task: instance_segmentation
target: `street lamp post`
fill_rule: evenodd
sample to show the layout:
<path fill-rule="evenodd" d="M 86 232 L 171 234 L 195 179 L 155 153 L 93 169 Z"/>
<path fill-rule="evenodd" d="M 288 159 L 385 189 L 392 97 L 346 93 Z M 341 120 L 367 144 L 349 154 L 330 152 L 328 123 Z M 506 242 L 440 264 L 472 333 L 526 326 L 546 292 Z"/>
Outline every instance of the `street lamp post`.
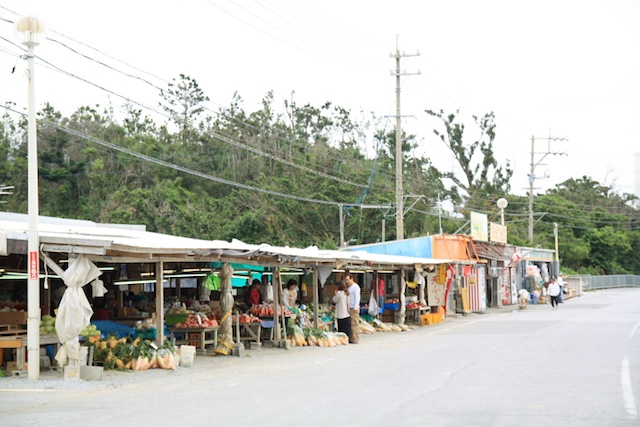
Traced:
<path fill-rule="evenodd" d="M 496 203 L 501 212 L 501 225 L 505 226 L 504 225 L 505 223 L 504 216 L 504 210 L 508 205 L 508 200 L 504 198 L 499 198 Z"/>
<path fill-rule="evenodd" d="M 39 379 L 40 369 L 40 341 L 39 336 L 40 314 L 39 251 L 38 222 L 39 211 L 38 202 L 38 170 L 37 147 L 37 132 L 35 112 L 35 92 L 34 49 L 39 43 L 41 37 L 44 33 L 44 24 L 35 17 L 23 17 L 17 23 L 16 28 L 17 32 L 22 34 L 21 42 L 28 47 L 28 67 L 27 71 L 28 85 L 28 223 L 29 227 L 28 238 L 28 278 L 27 289 L 28 311 L 27 334 L 28 366 L 28 379 L 33 380 Z"/>

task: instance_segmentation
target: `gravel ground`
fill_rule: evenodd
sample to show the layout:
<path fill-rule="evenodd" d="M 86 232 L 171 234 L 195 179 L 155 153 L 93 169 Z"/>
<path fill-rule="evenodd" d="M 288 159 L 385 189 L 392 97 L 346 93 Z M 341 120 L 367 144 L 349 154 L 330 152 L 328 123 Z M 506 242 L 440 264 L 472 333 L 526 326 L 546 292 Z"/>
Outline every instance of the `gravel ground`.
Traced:
<path fill-rule="evenodd" d="M 288 350 L 267 347 L 257 350 L 245 350 L 245 357 L 222 356 L 210 354 L 206 355 L 196 354 L 193 368 L 178 367 L 174 370 L 152 369 L 144 371 L 128 371 L 104 370 L 102 380 L 87 381 L 79 379 L 65 380 L 62 371 L 41 369 L 39 380 L 29 380 L 27 375 L 17 376 L 10 375 L 0 379 L 0 392 L 5 390 L 38 391 L 88 391 L 109 388 L 114 389 L 123 388 L 141 381 L 154 381 L 169 377 L 173 381 L 188 381 L 192 375 L 196 375 L 203 370 L 216 369 L 222 368 L 229 372 L 246 370 L 247 359 L 266 359 L 261 361 L 255 360 L 257 366 L 269 363 L 269 359 L 275 357 L 290 357 L 292 363 L 299 357 L 316 351 L 325 352 L 333 352 L 346 351 L 349 346 L 343 346 L 330 349 L 316 347 L 292 348 Z M 442 328 L 450 328 L 483 315 L 472 314 L 468 316 L 453 316 L 444 322 L 425 329 L 418 326 L 411 326 L 409 332 L 394 332 L 384 333 L 378 332 L 371 335 L 361 335 L 360 347 L 375 347 L 381 343 L 390 344 L 397 340 L 403 340 L 416 329 L 422 329 L 421 333 L 436 333 Z M 512 312 L 514 308 L 507 308 L 496 311 L 505 313 Z"/>
<path fill-rule="evenodd" d="M 174 370 L 157 369 L 151 369 L 144 371 L 133 371 L 105 370 L 101 380 L 64 379 L 63 371 L 41 369 L 39 380 L 29 380 L 27 374 L 18 376 L 10 375 L 0 379 L 0 392 L 14 390 L 39 392 L 54 391 L 88 391 L 109 388 L 116 389 L 139 383 L 140 381 L 151 382 L 165 378 L 175 381 L 183 381 L 188 382 L 190 377 L 206 370 L 215 369 L 223 369 L 227 372 L 241 371 L 246 370 L 247 363 L 251 358 L 256 365 L 268 364 L 270 359 L 274 357 L 290 357 L 293 361 L 298 357 L 315 351 L 328 352 L 344 351 L 349 346 L 342 346 L 329 349 L 317 347 L 298 347 L 287 350 L 266 347 L 261 349 L 245 350 L 243 357 L 225 356 L 216 355 L 211 352 L 205 355 L 197 354 L 192 368 L 178 367 Z M 378 333 L 371 335 L 364 335 L 366 340 L 371 344 L 385 337 L 391 338 L 391 335 L 402 335 L 398 332 L 393 333 Z"/>

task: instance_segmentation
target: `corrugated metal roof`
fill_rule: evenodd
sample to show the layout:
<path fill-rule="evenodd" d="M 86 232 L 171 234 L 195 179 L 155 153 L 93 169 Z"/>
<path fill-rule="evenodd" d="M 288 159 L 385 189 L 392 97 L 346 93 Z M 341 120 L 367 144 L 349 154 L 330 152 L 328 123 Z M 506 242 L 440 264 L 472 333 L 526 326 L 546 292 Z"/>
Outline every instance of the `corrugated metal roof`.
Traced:
<path fill-rule="evenodd" d="M 113 262 L 153 262 L 158 261 L 201 262 L 224 260 L 234 262 L 245 262 L 268 266 L 281 265 L 291 266 L 300 265 L 340 265 L 368 266 L 372 268 L 399 268 L 416 265 L 441 264 L 449 261 L 423 258 L 375 254 L 359 251 L 320 250 L 315 246 L 304 248 L 280 247 L 267 244 L 247 244 L 235 239 L 230 242 L 219 240 L 203 240 L 144 231 L 144 227 L 122 226 L 56 218 L 40 217 L 38 228 L 40 243 L 44 252 L 70 254 L 85 254 L 94 261 Z M 27 242 L 28 237 L 28 215 L 12 214 L 8 215 L 0 214 L 0 233 L 8 240 Z"/>
<path fill-rule="evenodd" d="M 477 253 L 479 257 L 484 259 L 499 260 L 507 261 L 511 259 L 516 250 L 516 247 L 512 245 L 496 243 L 494 242 L 474 241 L 474 245 Z"/>

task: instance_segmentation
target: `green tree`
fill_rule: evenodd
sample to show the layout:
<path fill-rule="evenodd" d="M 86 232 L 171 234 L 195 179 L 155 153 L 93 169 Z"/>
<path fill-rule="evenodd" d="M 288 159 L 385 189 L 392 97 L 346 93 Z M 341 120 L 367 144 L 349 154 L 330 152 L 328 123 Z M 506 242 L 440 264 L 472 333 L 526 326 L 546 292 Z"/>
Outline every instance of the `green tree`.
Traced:
<path fill-rule="evenodd" d="M 587 176 L 578 179 L 570 178 L 536 199 L 536 209 L 545 214 L 538 226 L 538 235 L 546 236 L 537 242 L 552 248 L 553 229 L 554 223 L 558 224 L 559 234 L 559 251 L 562 263 L 575 271 L 588 273 L 609 274 L 640 271 L 640 264 L 633 255 L 639 250 L 637 235 L 637 225 L 640 221 L 639 212 L 633 206 L 634 197 L 618 194 L 611 187 L 603 185 Z"/>
<path fill-rule="evenodd" d="M 461 177 L 453 171 L 445 172 L 443 176 L 450 179 L 463 191 L 466 201 L 475 206 L 484 206 L 488 203 L 493 203 L 497 198 L 510 193 L 510 180 L 513 173 L 508 160 L 503 168 L 494 155 L 493 144 L 496 126 L 494 112 L 488 113 L 481 117 L 473 116 L 474 121 L 480 131 L 480 135 L 475 141 L 468 143 L 465 139 L 465 125 L 457 120 L 458 111 L 446 115 L 442 109 L 438 112 L 426 110 L 427 114 L 439 120 L 444 130 L 433 129 L 434 134 L 449 148 L 458 163 L 462 173 Z"/>
<path fill-rule="evenodd" d="M 177 137 L 179 142 L 183 144 L 197 141 L 197 129 L 201 126 L 197 120 L 200 114 L 204 112 L 204 103 L 210 99 L 205 95 L 195 79 L 180 73 L 178 81 L 174 77 L 166 90 L 161 90 L 162 101 L 159 104 L 168 115 L 170 119 L 179 129 Z"/>
<path fill-rule="evenodd" d="M 629 235 L 610 226 L 601 228 L 591 229 L 585 237 L 589 243 L 591 249 L 589 259 L 589 266 L 598 269 L 603 274 L 626 274 L 631 272 L 624 269 L 625 259 L 633 254 L 632 249 L 631 240 Z"/>

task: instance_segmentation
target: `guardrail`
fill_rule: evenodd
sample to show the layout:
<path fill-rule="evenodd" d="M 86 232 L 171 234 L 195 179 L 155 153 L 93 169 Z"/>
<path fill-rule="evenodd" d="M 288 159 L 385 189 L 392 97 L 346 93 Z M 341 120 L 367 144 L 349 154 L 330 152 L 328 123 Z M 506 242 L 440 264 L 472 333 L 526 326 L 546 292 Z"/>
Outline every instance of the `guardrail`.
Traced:
<path fill-rule="evenodd" d="M 640 287 L 640 275 L 613 275 L 603 276 L 581 275 L 572 275 L 566 278 L 569 284 L 579 282 L 583 291 L 603 289 L 630 287 Z"/>

